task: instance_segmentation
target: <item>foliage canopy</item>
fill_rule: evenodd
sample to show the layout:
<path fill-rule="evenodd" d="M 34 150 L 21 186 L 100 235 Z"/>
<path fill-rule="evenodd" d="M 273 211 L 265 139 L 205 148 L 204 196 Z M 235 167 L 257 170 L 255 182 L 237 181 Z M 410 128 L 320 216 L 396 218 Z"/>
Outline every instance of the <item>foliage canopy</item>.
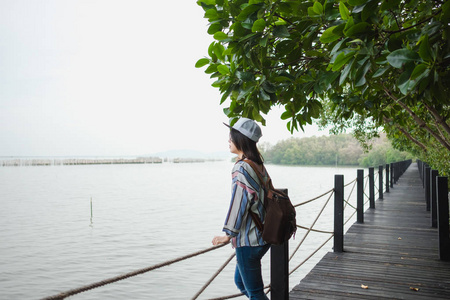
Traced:
<path fill-rule="evenodd" d="M 285 140 L 279 142 L 273 146 L 266 143 L 261 145 L 261 150 L 266 162 L 277 164 L 298 165 L 358 165 L 364 167 L 377 167 L 392 162 L 401 161 L 413 158 L 410 154 L 393 149 L 389 141 L 385 135 L 372 140 L 372 148 L 369 152 L 365 152 L 356 139 L 348 134 L 341 134 L 337 135 L 305 138 L 292 138 Z"/>
<path fill-rule="evenodd" d="M 220 102 L 229 104 L 223 111 L 231 118 L 243 116 L 265 123 L 264 117 L 274 105 L 285 107 L 281 117 L 287 121 L 289 131 L 298 130 L 318 119 L 323 125 L 332 124 L 337 133 L 351 126 L 355 131 L 355 136 L 362 140 L 375 136 L 381 126 L 396 148 L 409 151 L 447 175 L 450 171 L 450 127 L 448 121 L 450 114 L 450 76 L 449 72 L 450 52 L 450 1 L 414 0 L 225 0 L 198 0 L 198 4 L 202 7 L 209 22 L 208 32 L 214 39 L 208 50 L 208 56 L 197 61 L 196 67 L 206 67 L 205 72 L 215 80 L 212 85 L 220 90 L 222 97 Z"/>

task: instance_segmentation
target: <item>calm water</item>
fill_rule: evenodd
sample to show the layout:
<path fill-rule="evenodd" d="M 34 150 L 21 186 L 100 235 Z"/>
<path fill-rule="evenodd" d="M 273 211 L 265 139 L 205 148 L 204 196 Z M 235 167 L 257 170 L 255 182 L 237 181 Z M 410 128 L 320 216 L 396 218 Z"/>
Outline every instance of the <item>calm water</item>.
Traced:
<path fill-rule="evenodd" d="M 8 167 L 0 167 L 0 299 L 37 299 L 113 277 L 211 247 L 212 237 L 220 233 L 229 202 L 231 162 L 208 162 L 192 164 L 104 165 L 84 166 Z M 192 259 L 73 296 L 71 299 L 190 299 L 234 251 L 229 245 Z M 308 167 L 292 167 L 268 165 L 267 167 L 276 187 L 287 188 L 293 204 L 305 201 L 331 189 L 334 183 L 334 174 L 344 174 L 346 183 L 356 178 L 356 168 Z M 235 264 L 233 260 L 226 269 L 202 295 L 200 300 L 237 293 L 233 280 Z M 324 197 L 314 203 L 298 208 L 298 224 L 309 227 L 328 197 Z M 291 262 L 291 268 L 295 267 L 329 236 L 311 234 L 305 244 Z M 291 288 L 301 280 L 304 276 L 331 247 L 331 242 L 312 260 L 303 266 L 291 276 L 290 283 Z M 316 227 L 332 231 L 332 204 Z M 265 282 L 269 283 L 269 254 L 263 260 Z M 290 245 L 292 251 L 305 234 L 300 229 Z M 93 217 L 91 221 L 91 198 L 93 205 Z"/>

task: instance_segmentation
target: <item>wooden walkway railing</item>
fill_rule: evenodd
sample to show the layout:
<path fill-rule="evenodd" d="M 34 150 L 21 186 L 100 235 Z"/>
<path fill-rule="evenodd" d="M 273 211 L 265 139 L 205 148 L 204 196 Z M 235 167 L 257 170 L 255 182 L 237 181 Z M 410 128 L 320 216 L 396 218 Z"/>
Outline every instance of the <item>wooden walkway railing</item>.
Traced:
<path fill-rule="evenodd" d="M 447 177 L 439 177 L 423 163 L 419 162 L 420 177 L 426 182 L 421 184 L 415 167 L 407 169 L 412 161 L 406 161 L 379 167 L 377 175 L 374 168 L 369 168 L 368 176 L 364 177 L 364 170 L 358 170 L 356 179 L 345 185 L 343 175 L 335 175 L 335 188 L 308 201 L 294 205 L 297 209 L 328 194 L 328 198 L 311 227 L 297 226 L 307 231 L 289 258 L 289 243 L 271 247 L 271 273 L 270 296 L 272 300 L 303 299 L 423 299 L 429 297 L 436 299 L 447 299 L 450 294 L 450 263 L 443 262 L 450 259 L 450 250 Z M 54 295 L 44 299 L 62 299 L 95 288 L 137 275 L 217 249 L 224 245 L 203 250 L 175 259 Z M 328 253 L 306 277 L 289 293 L 289 276 L 330 241 L 334 237 L 334 252 Z M 289 261 L 297 252 L 309 233 L 314 231 L 330 235 L 330 237 L 298 265 L 289 272 Z M 334 194 L 335 214 L 334 231 L 330 232 L 313 228 Z M 344 198 L 344 189 L 348 186 L 352 186 L 348 199 L 357 185 L 357 202 L 355 207 Z M 232 255 L 192 299 L 197 299 L 204 290 L 233 258 Z M 356 212 L 357 221 L 344 236 L 344 226 Z M 353 212 L 350 217 L 344 215 L 346 205 L 350 207 Z M 239 297 L 239 293 L 214 299 L 228 299 Z M 380 199 L 375 203 L 376 188 Z M 366 203 L 370 203 L 367 211 L 363 210 Z M 405 171 L 401 181 L 393 188 Z M 378 187 L 374 184 L 378 175 Z M 384 194 L 383 178 L 386 178 Z M 439 235 L 435 228 L 435 224 L 439 229 Z"/>
<path fill-rule="evenodd" d="M 448 193 L 446 177 L 435 177 L 437 187 L 425 189 L 420 178 L 433 173 L 423 169 L 419 161 L 419 171 L 416 163 L 412 164 L 400 179 L 401 172 L 395 170 L 390 184 L 391 190 L 378 200 L 374 206 L 365 211 L 363 221 L 355 223 L 343 237 L 342 243 L 335 244 L 334 252 L 329 252 L 290 293 L 289 299 L 450 299 L 450 263 L 447 256 L 450 252 L 448 245 L 449 238 Z M 434 227 L 432 209 L 438 207 L 440 203 L 447 207 L 440 210 L 442 217 L 438 214 L 441 230 Z M 425 199 L 425 193 L 432 195 L 432 189 L 436 191 L 438 201 L 430 200 L 430 206 Z"/>

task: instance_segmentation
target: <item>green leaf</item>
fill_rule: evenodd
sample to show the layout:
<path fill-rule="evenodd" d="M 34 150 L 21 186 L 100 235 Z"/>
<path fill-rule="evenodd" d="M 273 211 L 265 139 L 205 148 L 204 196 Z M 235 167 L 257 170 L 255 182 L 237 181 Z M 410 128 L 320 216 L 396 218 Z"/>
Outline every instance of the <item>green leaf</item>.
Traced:
<path fill-rule="evenodd" d="M 236 38 L 242 37 L 248 34 L 249 33 L 248 29 L 244 28 L 240 22 L 236 22 L 231 26 L 230 27 L 234 32 L 234 37 L 238 37 Z"/>
<path fill-rule="evenodd" d="M 229 74 L 230 73 L 229 68 L 225 65 L 218 65 L 217 68 L 217 70 L 220 74 L 225 75 Z"/>
<path fill-rule="evenodd" d="M 407 49 L 401 49 L 394 51 L 386 57 L 388 61 L 393 67 L 397 68 L 401 68 L 404 64 L 411 62 L 415 62 L 420 61 L 420 56 L 415 52 L 411 50 Z"/>
<path fill-rule="evenodd" d="M 282 120 L 286 120 L 291 118 L 293 117 L 293 113 L 290 111 L 284 111 L 286 112 L 282 113 L 281 118 Z"/>
<path fill-rule="evenodd" d="M 433 60 L 433 54 L 430 47 L 428 35 L 426 33 L 422 39 L 420 43 L 419 50 L 419 56 L 425 61 L 429 62 Z"/>
<path fill-rule="evenodd" d="M 342 0 L 339 4 L 339 11 L 342 19 L 345 20 L 349 19 L 350 15 L 348 8 L 346 6 Z"/>
<path fill-rule="evenodd" d="M 367 60 L 365 64 L 361 67 L 358 70 L 355 77 L 355 86 L 358 87 L 363 85 L 366 84 L 366 80 L 365 76 L 369 69 L 370 69 L 371 63 L 370 65 L 370 60 Z"/>
<path fill-rule="evenodd" d="M 265 93 L 267 92 L 262 89 L 259 90 L 260 94 L 260 99 L 264 100 L 265 101 L 269 101 L 271 99 L 269 94 Z"/>
<path fill-rule="evenodd" d="M 218 15 L 217 10 L 214 8 L 210 9 L 208 9 L 205 13 L 204 17 L 209 19 L 210 21 L 215 20 L 217 20 L 219 16 Z"/>
<path fill-rule="evenodd" d="M 319 2 L 314 2 L 313 9 L 314 12 L 318 15 L 322 15 L 323 13 L 323 7 L 321 3 Z"/>
<path fill-rule="evenodd" d="M 308 102 L 309 106 L 309 111 L 311 115 L 312 118 L 316 118 L 315 119 L 320 117 L 320 113 L 322 109 L 322 106 L 320 102 L 316 100 L 312 100 Z"/>
<path fill-rule="evenodd" d="M 265 36 L 262 38 L 261 39 L 259 43 L 261 47 L 266 47 L 267 45 L 268 39 L 269 41 L 269 36 Z"/>
<path fill-rule="evenodd" d="M 276 46 L 277 55 L 284 56 L 288 54 L 295 48 L 296 44 L 295 42 L 289 39 L 279 42 Z"/>
<path fill-rule="evenodd" d="M 339 26 L 344 27 L 340 25 L 338 26 L 334 26 L 330 27 L 324 31 L 321 37 L 320 36 L 320 41 L 323 43 L 329 43 L 333 42 L 337 40 L 342 36 L 335 32 L 335 30 L 339 27 Z"/>
<path fill-rule="evenodd" d="M 276 92 L 276 88 L 274 84 L 268 81 L 264 81 L 261 86 L 262 86 L 263 89 L 268 93 L 272 93 L 272 94 Z"/>
<path fill-rule="evenodd" d="M 340 50 L 341 50 L 342 43 L 343 44 L 346 40 L 347 39 L 342 39 L 342 40 L 335 44 L 335 45 L 332 49 L 331 53 L 329 53 L 333 56 Z M 308 54 L 306 54 L 308 51 L 305 52 L 306 55 L 311 56 Z"/>
<path fill-rule="evenodd" d="M 402 94 L 406 95 L 412 86 L 413 86 L 414 82 L 410 80 L 409 79 L 412 73 L 413 69 L 408 66 L 404 72 L 400 75 L 397 81 L 397 85 L 399 89 Z"/>
<path fill-rule="evenodd" d="M 236 71 L 236 74 L 237 78 L 243 81 L 253 81 L 255 78 L 253 73 L 249 72 Z"/>
<path fill-rule="evenodd" d="M 344 32 L 346 31 L 353 26 L 354 26 L 354 21 L 352 16 L 351 15 L 345 25 Z"/>
<path fill-rule="evenodd" d="M 349 5 L 353 6 L 357 6 L 365 4 L 368 0 L 348 0 Z"/>
<path fill-rule="evenodd" d="M 410 77 L 410 80 L 413 80 L 417 78 L 421 75 L 427 70 L 428 66 L 425 64 L 418 64 L 414 69 Z"/>
<path fill-rule="evenodd" d="M 361 20 L 364 21 L 365 21 L 378 12 L 378 0 L 371 0 L 367 2 L 362 11 L 361 16 Z"/>
<path fill-rule="evenodd" d="M 216 3 L 216 1 L 214 0 L 201 0 L 196 2 L 198 3 L 196 4 L 201 5 L 201 3 L 203 3 L 207 5 L 215 5 Z"/>
<path fill-rule="evenodd" d="M 320 85 L 323 86 L 323 87 L 325 91 L 329 89 L 330 85 L 339 77 L 340 73 L 338 72 L 330 72 L 324 76 L 323 75 L 321 79 L 320 77 Z"/>
<path fill-rule="evenodd" d="M 224 81 L 221 80 L 217 80 L 211 84 L 212 87 L 219 88 L 222 86 L 222 82 Z"/>
<path fill-rule="evenodd" d="M 450 22 L 450 1 L 446 1 L 442 6 L 441 22 L 444 23 L 446 23 Z"/>
<path fill-rule="evenodd" d="M 213 35 L 215 33 L 222 30 L 223 28 L 221 24 L 219 23 L 212 23 L 209 27 L 207 31 L 209 35 L 210 34 Z"/>
<path fill-rule="evenodd" d="M 266 23 L 264 19 L 257 19 L 253 24 L 252 28 L 252 32 L 261 32 L 265 29 L 266 25 Z"/>
<path fill-rule="evenodd" d="M 206 58 L 202 58 L 198 60 L 195 65 L 196 68 L 200 68 L 208 64 L 209 64 L 210 60 Z"/>
<path fill-rule="evenodd" d="M 228 38 L 229 38 L 228 35 L 221 31 L 214 33 L 213 37 L 215 38 L 213 39 L 220 40 L 218 41 L 224 40 Z"/>
<path fill-rule="evenodd" d="M 389 66 L 383 68 L 379 68 L 372 76 L 372 78 L 376 78 L 382 76 L 389 68 Z"/>
<path fill-rule="evenodd" d="M 308 7 L 307 12 L 308 12 L 308 16 L 313 17 L 317 16 L 317 15 L 312 6 L 310 7 Z"/>
<path fill-rule="evenodd" d="M 370 24 L 366 22 L 361 22 L 352 26 L 346 30 L 344 30 L 345 35 L 349 37 L 369 31 L 368 29 L 370 29 Z"/>
<path fill-rule="evenodd" d="M 286 26 L 276 26 L 273 31 L 273 35 L 280 38 L 285 38 L 290 36 L 290 34 Z"/>
<path fill-rule="evenodd" d="M 347 53 L 343 52 L 342 52 L 337 56 L 333 64 L 332 70 L 334 71 L 338 71 L 339 70 L 354 56 L 355 52 L 356 51 L 351 51 Z"/>
<path fill-rule="evenodd" d="M 218 59 L 223 61 L 224 59 L 224 54 L 223 54 L 225 49 L 223 45 L 219 43 L 216 43 L 213 49 L 214 54 L 216 55 Z"/>
<path fill-rule="evenodd" d="M 236 19 L 240 21 L 244 21 L 245 20 L 253 13 L 261 8 L 261 5 L 259 4 L 252 4 L 254 5 L 249 5 L 244 8 L 237 17 Z"/>
<path fill-rule="evenodd" d="M 217 65 L 215 64 L 210 64 L 206 70 L 205 71 L 206 74 L 211 74 L 216 72 L 217 70 Z"/>
<path fill-rule="evenodd" d="M 355 62 L 356 59 L 354 57 L 351 62 L 347 64 L 341 72 L 340 80 L 339 81 L 339 85 L 342 85 L 344 83 L 350 72 L 354 62 Z"/>
<path fill-rule="evenodd" d="M 380 10 L 383 11 L 392 10 L 390 9 L 396 8 L 398 7 L 401 1 L 402 0 L 384 0 L 381 5 Z"/>

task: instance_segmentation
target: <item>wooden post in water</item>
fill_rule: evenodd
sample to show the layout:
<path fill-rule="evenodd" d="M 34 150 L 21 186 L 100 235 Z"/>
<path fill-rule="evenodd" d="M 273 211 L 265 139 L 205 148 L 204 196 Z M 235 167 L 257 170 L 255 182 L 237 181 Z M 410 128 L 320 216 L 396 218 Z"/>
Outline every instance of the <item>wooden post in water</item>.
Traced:
<path fill-rule="evenodd" d="M 437 228 L 437 180 L 437 176 L 439 175 L 437 170 L 431 170 L 430 176 L 430 195 L 431 215 L 431 225 L 433 228 Z"/>
<path fill-rule="evenodd" d="M 438 223 L 439 245 L 439 259 L 446 261 L 450 261 L 450 248 L 449 211 L 448 185 L 448 177 L 437 177 L 437 194 L 438 216 Z"/>
<path fill-rule="evenodd" d="M 379 199 L 383 199 L 383 166 L 381 165 L 380 164 L 378 172 L 379 174 Z"/>
<path fill-rule="evenodd" d="M 390 192 L 389 191 L 390 183 L 389 177 L 390 179 L 389 175 L 390 176 L 389 168 L 389 164 L 386 164 L 386 193 Z"/>
<path fill-rule="evenodd" d="M 344 205 L 344 175 L 335 175 L 334 199 L 334 241 L 334 252 L 343 252 L 343 243 L 344 235 L 343 237 L 344 229 L 344 215 L 343 211 Z"/>
<path fill-rule="evenodd" d="M 431 176 L 430 171 L 431 169 L 428 165 L 425 169 L 425 190 L 426 209 L 428 211 L 430 211 L 430 178 Z"/>
<path fill-rule="evenodd" d="M 375 208 L 375 204 L 374 185 L 374 169 L 375 168 L 371 167 L 369 169 L 369 192 L 370 208 Z"/>
<path fill-rule="evenodd" d="M 362 169 L 358 169 L 357 172 L 357 223 L 364 223 L 364 170 Z"/>
<path fill-rule="evenodd" d="M 271 283 L 271 300 L 289 300 L 289 241 L 287 241 L 280 245 L 271 245 L 271 255 L 270 259 L 271 263 L 270 271 Z M 282 189 L 283 192 L 288 193 L 288 189 Z"/>

